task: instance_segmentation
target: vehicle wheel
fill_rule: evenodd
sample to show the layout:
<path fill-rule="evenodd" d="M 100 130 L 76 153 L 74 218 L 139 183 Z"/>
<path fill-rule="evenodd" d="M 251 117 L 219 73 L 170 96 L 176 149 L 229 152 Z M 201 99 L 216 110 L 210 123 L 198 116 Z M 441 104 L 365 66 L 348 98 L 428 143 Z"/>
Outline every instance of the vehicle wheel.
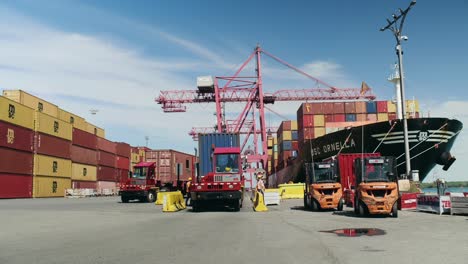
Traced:
<path fill-rule="evenodd" d="M 195 212 L 199 212 L 200 210 L 200 209 L 198 201 L 193 201 L 191 202 L 192 206 L 192 211 Z"/>
<path fill-rule="evenodd" d="M 398 216 L 398 209 L 397 202 L 395 202 L 392 208 L 392 217 L 397 218 Z"/>
<path fill-rule="evenodd" d="M 354 200 L 354 204 L 353 206 L 355 215 L 359 215 L 358 200 L 356 199 Z"/>
<path fill-rule="evenodd" d="M 121 198 L 122 203 L 128 203 L 129 202 L 129 198 L 125 196 L 122 195 Z"/>
<path fill-rule="evenodd" d="M 312 211 L 317 211 L 321 208 L 320 207 L 317 201 L 316 200 L 312 200 Z"/>
<path fill-rule="evenodd" d="M 342 199 L 340 199 L 337 209 L 337 211 L 343 211 L 343 209 L 344 203 Z"/>
<path fill-rule="evenodd" d="M 310 209 L 308 207 L 308 205 L 307 196 L 308 195 L 304 194 L 303 203 L 305 211 L 306 210 Z"/>
<path fill-rule="evenodd" d="M 368 212 L 366 207 L 361 201 L 359 204 L 359 214 L 362 218 L 363 217 L 368 215 Z"/>
<path fill-rule="evenodd" d="M 240 211 L 240 201 L 238 200 L 234 200 L 233 203 L 233 210 L 237 212 Z"/>
<path fill-rule="evenodd" d="M 156 200 L 156 196 L 154 192 L 150 191 L 149 191 L 146 198 L 147 202 L 152 203 L 154 203 Z"/>

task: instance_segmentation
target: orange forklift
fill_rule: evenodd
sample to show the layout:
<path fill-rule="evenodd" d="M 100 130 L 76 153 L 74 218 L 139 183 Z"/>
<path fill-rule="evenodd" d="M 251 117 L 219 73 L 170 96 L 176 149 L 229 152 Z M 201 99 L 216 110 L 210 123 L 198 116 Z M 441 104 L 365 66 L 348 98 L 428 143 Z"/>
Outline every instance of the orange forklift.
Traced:
<path fill-rule="evenodd" d="M 375 214 L 390 215 L 393 217 L 398 217 L 397 201 L 399 197 L 397 179 L 397 171 L 394 157 L 384 156 L 380 157 L 367 157 L 355 158 L 354 165 L 356 180 L 356 185 L 354 207 L 355 214 L 361 216 L 366 216 L 370 214 L 374 215 Z"/>
<path fill-rule="evenodd" d="M 324 162 L 319 162 L 305 163 L 306 175 L 306 180 L 304 194 L 304 207 L 310 210 L 317 211 L 323 209 L 335 209 L 339 211 L 343 211 L 343 204 L 344 204 L 342 187 L 337 171 L 337 164 L 336 159 Z"/>

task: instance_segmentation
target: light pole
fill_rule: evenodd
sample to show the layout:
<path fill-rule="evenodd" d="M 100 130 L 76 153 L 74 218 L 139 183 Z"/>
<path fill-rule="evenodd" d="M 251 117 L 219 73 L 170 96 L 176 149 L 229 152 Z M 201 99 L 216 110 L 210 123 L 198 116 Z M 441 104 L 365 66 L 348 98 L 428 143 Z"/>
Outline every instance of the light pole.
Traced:
<path fill-rule="evenodd" d="M 406 105 L 404 85 L 404 81 L 403 60 L 402 55 L 403 53 L 401 43 L 402 40 L 407 41 L 408 37 L 401 34 L 402 32 L 404 22 L 407 14 L 413 5 L 414 6 L 416 4 L 416 0 L 413 0 L 410 4 L 405 10 L 399 9 L 399 15 L 392 14 L 392 20 L 387 19 L 388 24 L 384 27 L 380 29 L 380 31 L 391 30 L 395 37 L 397 43 L 396 47 L 396 51 L 398 56 L 399 68 L 401 96 L 401 102 L 402 116 L 404 131 L 404 139 L 406 171 L 406 176 L 410 177 L 411 173 L 410 154 L 409 148 L 408 133 L 408 128 L 406 114 Z M 399 20 L 401 22 L 398 24 Z"/>

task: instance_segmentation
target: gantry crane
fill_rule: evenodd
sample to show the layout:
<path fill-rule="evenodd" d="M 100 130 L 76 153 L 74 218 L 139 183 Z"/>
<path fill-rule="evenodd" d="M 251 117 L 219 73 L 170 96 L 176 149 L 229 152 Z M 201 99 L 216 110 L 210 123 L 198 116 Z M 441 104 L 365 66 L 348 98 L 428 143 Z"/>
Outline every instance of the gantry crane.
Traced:
<path fill-rule="evenodd" d="M 155 101 L 162 106 L 163 111 L 167 113 L 176 112 L 185 112 L 187 109 L 185 104 L 215 102 L 217 120 L 216 131 L 240 133 L 246 134 L 242 148 L 243 150 L 249 138 L 253 134 L 254 155 L 248 155 L 247 162 L 252 163 L 261 163 L 263 168 L 267 168 L 267 135 L 268 129 L 265 124 L 265 104 L 272 104 L 276 101 L 287 101 L 340 100 L 374 100 L 375 96 L 367 85 L 360 88 L 336 88 L 308 74 L 271 54 L 257 46 L 254 51 L 240 67 L 233 76 L 228 76 L 211 77 L 207 76 L 197 78 L 198 90 L 182 90 L 162 91 Z M 315 88 L 288 90 L 279 90 L 272 93 L 264 93 L 263 89 L 261 55 L 263 54 L 267 56 L 315 82 Z M 223 120 L 223 103 L 239 103 L 245 103 L 243 110 L 235 120 Z M 240 74 L 255 57 L 256 61 L 255 74 L 251 76 L 240 76 Z M 194 129 L 191 134 L 199 132 L 214 132 L 210 129 Z M 261 141 L 261 148 L 258 147 L 258 134 Z"/>

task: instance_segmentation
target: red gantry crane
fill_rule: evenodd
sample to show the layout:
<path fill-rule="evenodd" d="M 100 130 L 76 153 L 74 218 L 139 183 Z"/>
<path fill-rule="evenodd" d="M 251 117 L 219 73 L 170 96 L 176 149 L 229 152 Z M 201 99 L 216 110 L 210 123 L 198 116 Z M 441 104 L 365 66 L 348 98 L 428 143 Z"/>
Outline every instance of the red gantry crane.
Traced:
<path fill-rule="evenodd" d="M 278 58 L 257 46 L 254 51 L 240 67 L 233 76 L 220 76 L 216 77 L 206 76 L 197 78 L 197 90 L 182 90 L 162 91 L 155 101 L 162 106 L 163 111 L 167 113 L 182 112 L 187 111 L 186 104 L 203 103 L 216 103 L 217 128 L 193 128 L 189 134 L 195 137 L 199 133 L 209 133 L 215 131 L 246 134 L 241 149 L 243 150 L 251 135 L 253 135 L 253 151 L 249 149 L 245 151 L 252 155 L 247 156 L 247 163 L 261 163 L 263 168 L 267 168 L 267 137 L 268 129 L 265 123 L 265 104 L 272 104 L 276 101 L 312 101 L 339 100 L 343 101 L 350 100 L 374 100 L 375 96 L 369 87 L 363 83 L 362 88 L 336 88 L 314 77 Z M 264 93 L 263 89 L 261 55 L 263 54 L 269 57 L 311 80 L 315 83 L 315 88 L 287 90 L 279 90 L 272 93 Z M 243 110 L 235 120 L 224 120 L 223 115 L 223 107 L 224 103 L 245 103 Z M 256 61 L 255 74 L 251 76 L 240 76 L 240 74 L 255 57 Z M 261 146 L 257 145 L 260 135 Z"/>

